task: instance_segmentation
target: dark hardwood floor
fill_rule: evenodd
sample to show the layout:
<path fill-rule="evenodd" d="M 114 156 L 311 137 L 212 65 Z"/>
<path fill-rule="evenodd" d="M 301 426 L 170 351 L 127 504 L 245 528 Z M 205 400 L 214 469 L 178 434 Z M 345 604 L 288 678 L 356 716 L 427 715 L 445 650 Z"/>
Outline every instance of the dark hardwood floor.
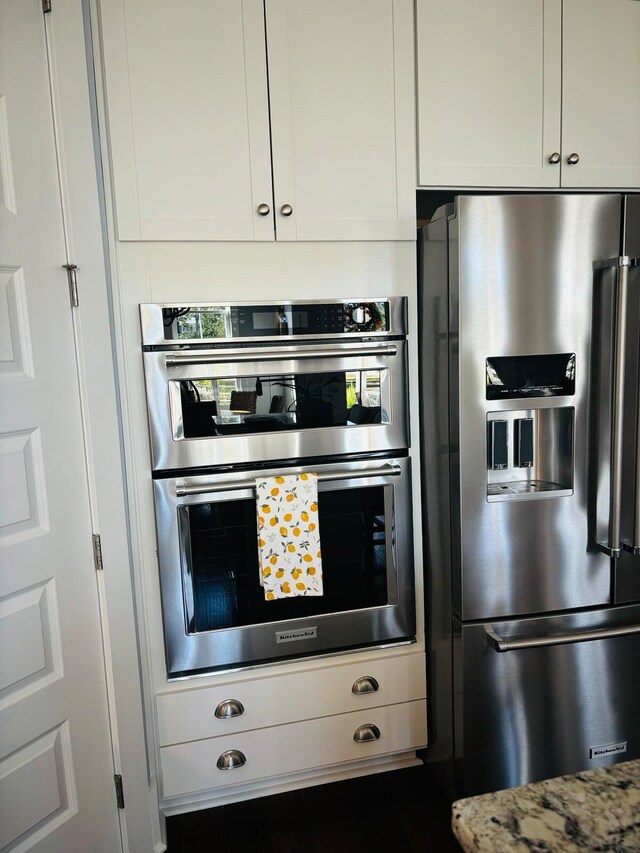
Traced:
<path fill-rule="evenodd" d="M 322 785 L 172 817 L 167 819 L 168 853 L 343 853 L 458 853 L 460 849 L 450 829 L 450 805 L 433 786 L 424 767 L 420 766 Z"/>

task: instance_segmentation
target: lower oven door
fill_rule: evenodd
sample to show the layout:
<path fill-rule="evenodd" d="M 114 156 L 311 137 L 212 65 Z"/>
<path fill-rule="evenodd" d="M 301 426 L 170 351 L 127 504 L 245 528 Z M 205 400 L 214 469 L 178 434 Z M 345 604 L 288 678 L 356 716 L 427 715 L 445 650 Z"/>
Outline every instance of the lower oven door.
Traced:
<path fill-rule="evenodd" d="M 173 678 L 208 671 L 394 642 L 409 642 L 415 640 L 415 611 L 413 573 L 409 459 L 395 458 L 249 472 L 241 472 L 154 480 L 159 560 L 168 676 Z M 259 576 L 255 478 L 306 472 L 318 474 L 318 523 L 322 553 L 323 596 L 297 597 L 267 601 Z"/>

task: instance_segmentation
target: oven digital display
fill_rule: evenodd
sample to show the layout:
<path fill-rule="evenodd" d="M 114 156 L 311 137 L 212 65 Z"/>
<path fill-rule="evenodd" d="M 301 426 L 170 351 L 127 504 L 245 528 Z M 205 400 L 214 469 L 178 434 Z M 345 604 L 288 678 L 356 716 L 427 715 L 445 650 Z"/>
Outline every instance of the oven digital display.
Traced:
<path fill-rule="evenodd" d="M 283 325 L 293 329 L 302 330 L 306 330 L 309 324 L 307 311 L 289 311 L 285 310 L 281 312 L 263 312 L 257 311 L 252 314 L 253 327 L 254 331 L 260 331 L 272 329 L 278 330 Z"/>

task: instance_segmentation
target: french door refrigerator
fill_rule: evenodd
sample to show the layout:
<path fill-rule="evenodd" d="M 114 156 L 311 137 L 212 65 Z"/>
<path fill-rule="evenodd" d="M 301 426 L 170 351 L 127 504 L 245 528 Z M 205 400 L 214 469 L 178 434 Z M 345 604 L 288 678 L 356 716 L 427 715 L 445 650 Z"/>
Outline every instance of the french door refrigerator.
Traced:
<path fill-rule="evenodd" d="M 452 796 L 467 796 L 640 757 L 640 485 L 638 424 L 640 419 L 640 195 L 464 195 L 439 210 L 419 234 L 419 260 L 422 473 L 427 613 L 430 745 L 427 756 Z"/>

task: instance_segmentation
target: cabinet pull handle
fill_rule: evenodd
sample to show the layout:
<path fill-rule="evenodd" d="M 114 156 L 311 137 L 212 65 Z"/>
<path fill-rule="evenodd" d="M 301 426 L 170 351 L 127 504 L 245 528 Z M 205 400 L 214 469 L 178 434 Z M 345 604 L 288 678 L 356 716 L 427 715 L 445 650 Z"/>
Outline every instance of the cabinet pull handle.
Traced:
<path fill-rule="evenodd" d="M 236 769 L 234 768 L 242 767 L 246 762 L 246 756 L 241 751 L 232 749 L 224 752 L 218 758 L 216 765 L 218 769 L 225 770 Z"/>
<path fill-rule="evenodd" d="M 289 204 L 283 204 L 280 210 L 280 213 L 284 216 L 291 216 L 293 212 L 293 207 Z"/>
<path fill-rule="evenodd" d="M 549 156 L 548 160 L 549 164 L 554 165 L 558 164 L 561 160 L 561 156 L 559 152 L 554 152 Z"/>
<path fill-rule="evenodd" d="M 232 699 L 228 699 L 220 702 L 215 710 L 215 717 L 219 719 L 225 719 L 240 716 L 244 713 L 244 707 L 240 701 Z"/>
<path fill-rule="evenodd" d="M 358 743 L 364 743 L 379 740 L 381 736 L 381 733 L 378 727 L 374 724 L 364 724 L 357 728 L 353 736 L 354 741 Z"/>
<path fill-rule="evenodd" d="M 578 163 L 580 158 L 578 154 L 574 152 L 574 153 L 570 154 L 567 159 L 567 163 L 570 165 L 574 165 Z"/>
<path fill-rule="evenodd" d="M 379 688 L 379 684 L 375 678 L 371 676 L 364 676 L 357 679 L 352 686 L 352 692 L 357 695 L 366 694 L 377 692 Z"/>
<path fill-rule="evenodd" d="M 263 216 L 267 216 L 270 212 L 270 207 L 267 203 L 262 203 L 257 207 L 257 211 L 259 215 Z"/>

